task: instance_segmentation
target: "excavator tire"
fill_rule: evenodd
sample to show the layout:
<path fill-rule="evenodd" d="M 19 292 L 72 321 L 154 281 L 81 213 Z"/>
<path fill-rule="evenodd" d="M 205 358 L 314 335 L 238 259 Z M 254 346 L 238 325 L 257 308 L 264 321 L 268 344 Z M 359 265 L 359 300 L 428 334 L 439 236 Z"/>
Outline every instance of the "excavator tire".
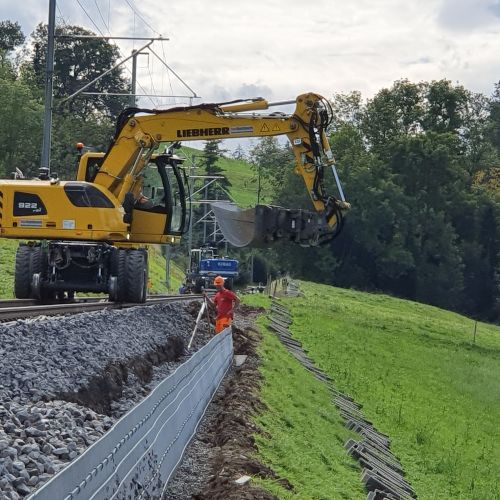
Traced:
<path fill-rule="evenodd" d="M 113 254 L 111 260 L 111 275 L 116 277 L 117 283 L 116 290 L 116 294 L 110 297 L 111 301 L 122 302 L 126 300 L 127 282 L 127 270 L 126 266 L 127 256 L 127 250 L 121 248 L 117 248 Z"/>
<path fill-rule="evenodd" d="M 126 261 L 126 279 L 127 283 L 126 296 L 126 301 L 131 302 L 142 303 L 146 301 L 146 295 L 148 275 L 147 268 L 147 260 L 146 253 L 142 250 L 129 250 Z"/>
<path fill-rule="evenodd" d="M 46 276 L 47 260 L 47 254 L 41 246 L 37 245 L 30 248 L 31 251 L 30 256 L 30 267 L 31 283 L 33 283 L 33 275 L 37 273 L 42 280 Z M 52 290 L 45 290 L 42 288 L 37 291 L 33 289 L 33 285 L 31 285 L 31 297 L 43 301 L 49 301 L 54 300 L 56 296 L 56 292 Z"/>
<path fill-rule="evenodd" d="M 31 292 L 31 268 L 30 263 L 31 251 L 31 247 L 22 243 L 18 248 L 16 253 L 15 268 L 14 291 L 15 297 L 19 299 L 25 299 L 30 298 Z"/>

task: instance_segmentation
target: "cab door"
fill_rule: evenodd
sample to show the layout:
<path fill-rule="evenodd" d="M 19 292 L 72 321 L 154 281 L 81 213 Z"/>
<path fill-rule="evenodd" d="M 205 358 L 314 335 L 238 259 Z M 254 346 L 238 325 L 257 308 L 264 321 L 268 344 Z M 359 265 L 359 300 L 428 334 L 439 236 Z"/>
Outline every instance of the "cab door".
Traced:
<path fill-rule="evenodd" d="M 185 232 L 188 226 L 186 204 L 187 192 L 186 188 L 187 184 L 185 176 L 179 167 L 177 160 L 170 155 L 159 155 L 144 169 L 142 187 L 142 196 L 136 200 L 132 213 L 130 242 L 153 243 L 169 243 L 174 241 Z"/>

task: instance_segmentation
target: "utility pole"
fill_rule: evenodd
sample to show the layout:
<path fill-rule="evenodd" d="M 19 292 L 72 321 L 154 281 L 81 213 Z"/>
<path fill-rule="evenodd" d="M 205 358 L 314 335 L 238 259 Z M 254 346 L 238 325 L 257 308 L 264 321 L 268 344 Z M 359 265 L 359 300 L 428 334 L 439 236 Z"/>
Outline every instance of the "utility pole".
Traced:
<path fill-rule="evenodd" d="M 132 107 L 136 107 L 136 91 L 137 69 L 137 59 L 138 53 L 135 49 L 133 50 L 132 51 L 132 82 L 131 87 L 130 106 Z"/>
<path fill-rule="evenodd" d="M 46 60 L 45 95 L 45 104 L 43 130 L 43 135 L 41 159 L 40 170 L 40 177 L 49 177 L 50 171 L 51 128 L 52 122 L 53 83 L 54 63 L 54 48 L 56 0 L 49 0 L 49 7 L 48 30 L 48 40 Z"/>

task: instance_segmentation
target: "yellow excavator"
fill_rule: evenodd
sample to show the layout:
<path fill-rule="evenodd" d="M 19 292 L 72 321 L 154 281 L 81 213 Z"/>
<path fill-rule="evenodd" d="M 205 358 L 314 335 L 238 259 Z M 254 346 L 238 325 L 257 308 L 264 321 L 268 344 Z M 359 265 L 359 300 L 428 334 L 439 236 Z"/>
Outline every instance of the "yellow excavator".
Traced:
<path fill-rule="evenodd" d="M 106 153 L 87 152 L 80 155 L 76 180 L 63 181 L 42 168 L 38 179 L 0 180 L 0 237 L 26 240 L 17 248 L 14 291 L 16 297 L 48 300 L 73 296 L 76 291 L 108 293 L 111 301 L 145 302 L 148 278 L 147 244 L 177 243 L 189 227 L 188 186 L 185 171 L 171 146 L 159 151 L 166 144 L 172 146 L 181 141 L 288 135 L 295 157 L 295 172 L 302 176 L 316 211 L 260 205 L 251 210 L 241 211 L 223 204 L 214 206 L 222 231 L 228 233 L 228 240 L 238 246 L 252 244 L 265 246 L 276 240 L 287 240 L 306 246 L 328 241 L 339 233 L 342 226 L 342 212 L 350 207 L 344 198 L 325 131 L 331 119 L 329 102 L 318 94 L 308 93 L 296 97 L 294 113 L 262 112 L 275 105 L 291 102 L 271 103 L 261 98 L 159 110 L 128 108 L 119 115 L 115 135 Z M 340 194 L 340 199 L 325 193 L 324 171 L 329 165 L 332 169 Z M 145 204 L 144 189 L 149 196 Z"/>

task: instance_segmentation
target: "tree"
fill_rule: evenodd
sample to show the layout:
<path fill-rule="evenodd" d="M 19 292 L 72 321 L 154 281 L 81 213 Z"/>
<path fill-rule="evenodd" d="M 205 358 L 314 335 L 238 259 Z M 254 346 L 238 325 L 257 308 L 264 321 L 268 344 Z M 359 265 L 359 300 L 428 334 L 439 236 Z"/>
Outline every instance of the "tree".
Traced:
<path fill-rule="evenodd" d="M 79 26 L 57 26 L 56 33 L 54 79 L 54 99 L 61 99 L 71 95 L 115 65 L 119 59 L 119 50 L 106 40 L 89 38 L 83 39 L 70 37 L 75 36 L 91 36 L 95 34 Z M 107 95 L 96 95 L 86 96 L 81 94 L 75 98 L 65 103 L 63 112 L 87 119 L 93 115 L 108 117 L 114 120 L 121 111 L 127 104 L 127 98 Z M 45 72 L 47 41 L 47 25 L 40 24 L 32 35 L 32 45 L 33 49 L 29 63 L 32 69 L 32 83 L 42 89 L 45 81 Z M 116 68 L 87 89 L 93 92 L 102 92 L 125 93 L 129 92 L 130 86 L 129 82 L 123 77 L 121 68 Z"/>
<path fill-rule="evenodd" d="M 25 42 L 25 35 L 22 33 L 21 28 L 18 22 L 13 22 L 9 20 L 0 21 L 0 51 L 10 51 Z"/>
<path fill-rule="evenodd" d="M 500 214 L 498 171 L 500 146 L 500 103 L 500 89 L 490 105 L 489 99 L 444 80 L 414 84 L 402 79 L 389 88 L 383 89 L 364 105 L 358 93 L 334 96 L 332 104 L 334 119 L 330 139 L 343 187 L 352 208 L 346 215 L 346 225 L 341 235 L 325 247 L 304 249 L 284 244 L 276 254 L 280 266 L 285 265 L 296 275 L 316 281 L 368 290 L 382 290 L 396 295 L 461 311 L 491 320 L 500 320 L 500 250 L 498 241 Z M 307 197 L 299 178 L 286 170 L 280 188 L 275 190 L 274 203 L 290 207 L 304 206 Z M 274 157 L 263 147 L 257 150 L 257 160 Z"/>
<path fill-rule="evenodd" d="M 33 95 L 31 89 L 22 82 L 14 79 L 11 75 L 0 75 L 0 175 L 8 178 L 17 167 L 27 176 L 35 174 L 38 170 L 41 144 L 43 106 Z"/>
<path fill-rule="evenodd" d="M 261 179 L 266 180 L 272 187 L 276 191 L 281 189 L 283 185 L 285 176 L 287 171 L 292 169 L 293 159 L 293 155 L 288 147 L 282 146 L 276 137 L 270 136 L 260 138 L 257 144 L 250 150 L 250 161 L 258 177 L 258 199 L 261 200 Z"/>
<path fill-rule="evenodd" d="M 205 172 L 207 176 L 218 176 L 223 177 L 217 181 L 217 184 L 225 188 L 231 186 L 230 182 L 223 174 L 224 170 L 218 164 L 220 158 L 226 151 L 220 147 L 222 140 L 211 140 L 205 142 L 204 150 L 204 158 Z M 215 182 L 208 187 L 208 194 L 210 199 L 216 198 L 220 194 L 216 192 Z"/>

